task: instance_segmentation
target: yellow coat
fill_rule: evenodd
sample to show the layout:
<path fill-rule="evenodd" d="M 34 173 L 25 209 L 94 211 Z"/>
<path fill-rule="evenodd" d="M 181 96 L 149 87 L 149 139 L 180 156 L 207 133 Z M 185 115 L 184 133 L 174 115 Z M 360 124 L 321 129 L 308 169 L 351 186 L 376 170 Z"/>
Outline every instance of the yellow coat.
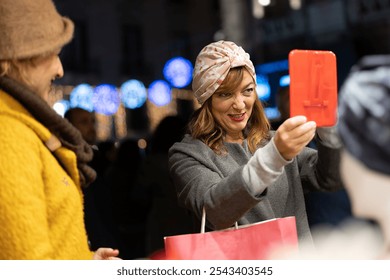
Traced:
<path fill-rule="evenodd" d="M 58 147 L 60 143 L 47 128 L 33 118 L 29 112 L 18 102 L 5 92 L 0 90 L 0 259 L 91 259 L 92 254 L 89 250 L 83 217 L 83 199 L 80 187 L 75 153 L 63 147 Z M 61 160 L 60 164 L 48 147 L 55 151 Z M 62 168 L 61 164 L 67 169 L 68 173 Z"/>

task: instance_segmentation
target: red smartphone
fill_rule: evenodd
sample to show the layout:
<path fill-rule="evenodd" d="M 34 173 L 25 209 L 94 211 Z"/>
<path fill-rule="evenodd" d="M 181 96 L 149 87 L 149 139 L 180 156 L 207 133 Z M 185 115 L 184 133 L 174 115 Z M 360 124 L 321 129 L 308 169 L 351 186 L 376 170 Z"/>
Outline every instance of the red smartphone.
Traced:
<path fill-rule="evenodd" d="M 336 57 L 334 53 L 330 51 L 308 50 L 300 50 L 296 49 L 289 52 L 289 58 L 290 92 L 290 117 L 300 115 L 306 116 L 308 120 L 315 121 L 318 127 L 325 126 L 334 126 L 337 121 L 337 74 Z"/>

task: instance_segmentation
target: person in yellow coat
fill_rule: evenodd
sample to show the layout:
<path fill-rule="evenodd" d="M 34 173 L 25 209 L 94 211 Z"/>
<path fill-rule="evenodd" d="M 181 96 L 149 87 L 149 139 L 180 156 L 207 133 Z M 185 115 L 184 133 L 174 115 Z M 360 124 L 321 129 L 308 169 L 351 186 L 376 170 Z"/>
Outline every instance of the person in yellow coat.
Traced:
<path fill-rule="evenodd" d="M 0 0 L 0 7 L 0 228 L 0 259 L 117 259 L 118 250 L 109 248 L 101 248 L 94 252 L 90 251 L 83 219 L 83 199 L 81 190 L 94 180 L 95 172 L 87 164 L 92 157 L 92 149 L 82 138 L 78 130 L 54 111 L 46 101 L 50 92 L 52 82 L 57 78 L 62 77 L 64 73 L 59 56 L 62 47 L 73 38 L 74 25 L 71 20 L 58 14 L 52 0 Z"/>

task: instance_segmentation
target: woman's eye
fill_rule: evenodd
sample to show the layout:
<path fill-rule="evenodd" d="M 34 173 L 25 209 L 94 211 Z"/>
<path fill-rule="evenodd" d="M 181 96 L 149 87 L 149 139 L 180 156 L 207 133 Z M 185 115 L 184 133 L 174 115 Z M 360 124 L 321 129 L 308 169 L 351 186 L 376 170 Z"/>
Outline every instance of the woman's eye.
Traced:
<path fill-rule="evenodd" d="M 247 88 L 244 92 L 244 94 L 249 95 L 254 91 L 254 88 Z"/>
<path fill-rule="evenodd" d="M 232 94 L 228 93 L 220 93 L 219 96 L 222 97 L 228 97 Z"/>

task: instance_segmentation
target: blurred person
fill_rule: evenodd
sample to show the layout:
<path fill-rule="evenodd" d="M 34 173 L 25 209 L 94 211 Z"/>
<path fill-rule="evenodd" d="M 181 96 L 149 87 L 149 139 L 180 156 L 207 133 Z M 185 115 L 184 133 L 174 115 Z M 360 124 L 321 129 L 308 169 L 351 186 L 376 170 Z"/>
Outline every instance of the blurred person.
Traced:
<path fill-rule="evenodd" d="M 147 190 L 138 184 L 137 179 L 139 171 L 144 159 L 138 144 L 138 139 L 127 138 L 120 141 L 117 148 L 116 158 L 113 163 L 107 171 L 106 176 L 106 181 L 110 189 L 113 209 L 114 223 L 119 235 L 118 241 L 119 243 L 120 257 L 127 260 L 145 258 L 146 256 L 145 244 L 146 240 L 146 222 L 149 211 L 150 211 L 151 197 Z M 154 176 L 152 173 L 148 176 Z"/>
<path fill-rule="evenodd" d="M 111 193 L 108 185 L 104 177 L 105 173 L 108 168 L 108 163 L 105 159 L 105 155 L 100 150 L 97 144 L 96 121 L 95 113 L 86 110 L 82 108 L 74 107 L 65 112 L 64 117 L 79 130 L 83 138 L 91 147 L 93 151 L 93 157 L 89 165 L 96 171 L 97 175 L 95 181 L 91 183 L 88 187 L 82 189 L 84 197 L 84 219 L 91 250 L 95 250 L 101 247 L 118 247 L 118 235 L 116 231 L 115 226 L 111 200 Z"/>
<path fill-rule="evenodd" d="M 94 158 L 92 162 L 93 167 L 98 174 L 105 174 L 108 169 L 113 163 L 116 157 L 117 149 L 116 145 L 116 141 L 108 139 L 108 140 L 101 141 L 96 144 L 97 148 L 99 152 L 99 157 L 94 157 Z"/>
<path fill-rule="evenodd" d="M 64 117 L 78 129 L 86 142 L 90 145 L 96 145 L 97 136 L 96 127 L 96 118 L 94 112 L 90 112 L 86 110 L 81 108 L 75 107 L 76 108 L 71 108 L 65 112 Z"/>
<path fill-rule="evenodd" d="M 47 102 L 53 80 L 62 77 L 64 73 L 59 56 L 62 47 L 72 39 L 74 28 L 73 22 L 68 18 L 60 16 L 51 0 L 28 1 L 24 0 L 1 0 L 0 5 L 0 148 L 2 154 L 0 158 L 0 217 L 1 221 L 0 234 L 0 259 L 117 259 L 118 250 L 109 248 L 100 248 L 94 253 L 90 251 L 83 219 L 83 200 L 80 189 L 89 185 L 95 179 L 95 172 L 87 164 L 92 157 L 92 150 L 82 137 L 78 130 L 56 113 Z"/>
<path fill-rule="evenodd" d="M 240 225 L 254 223 L 269 219 L 290 216 L 296 216 L 298 236 L 300 240 L 312 240 L 305 209 L 304 191 L 319 190 L 330 190 L 342 186 L 339 171 L 339 160 L 341 144 L 335 135 L 335 128 L 317 128 L 315 122 L 309 121 L 303 116 L 298 116 L 287 119 L 276 132 L 270 131 L 270 126 L 256 92 L 255 70 L 248 53 L 234 43 L 227 41 L 218 41 L 208 45 L 201 50 L 195 63 L 192 87 L 194 94 L 201 106 L 194 114 L 189 124 L 189 132 L 180 143 L 175 143 L 169 151 L 169 159 L 170 173 L 174 183 L 180 204 L 194 213 L 199 222 L 205 208 L 208 228 L 213 230 L 231 227 L 236 222 Z M 318 152 L 305 146 L 317 135 Z"/>
<path fill-rule="evenodd" d="M 149 255 L 164 249 L 164 237 L 192 232 L 193 228 L 191 215 L 183 208 L 179 207 L 175 190 L 169 175 L 168 162 L 168 152 L 170 147 L 176 142 L 180 142 L 184 135 L 186 123 L 182 116 L 166 116 L 158 125 L 152 135 L 150 143 L 150 150 L 139 173 L 138 181 L 142 188 L 147 189 L 151 199 L 151 208 L 147 218 L 146 233 L 146 253 Z"/>
<path fill-rule="evenodd" d="M 351 199 L 353 214 L 359 218 L 372 220 L 378 224 L 383 238 L 382 250 L 375 258 L 390 259 L 390 134 L 390 55 L 373 55 L 364 57 L 354 66 L 341 91 L 339 128 L 339 133 L 344 145 L 341 164 L 342 177 L 347 191 Z"/>

